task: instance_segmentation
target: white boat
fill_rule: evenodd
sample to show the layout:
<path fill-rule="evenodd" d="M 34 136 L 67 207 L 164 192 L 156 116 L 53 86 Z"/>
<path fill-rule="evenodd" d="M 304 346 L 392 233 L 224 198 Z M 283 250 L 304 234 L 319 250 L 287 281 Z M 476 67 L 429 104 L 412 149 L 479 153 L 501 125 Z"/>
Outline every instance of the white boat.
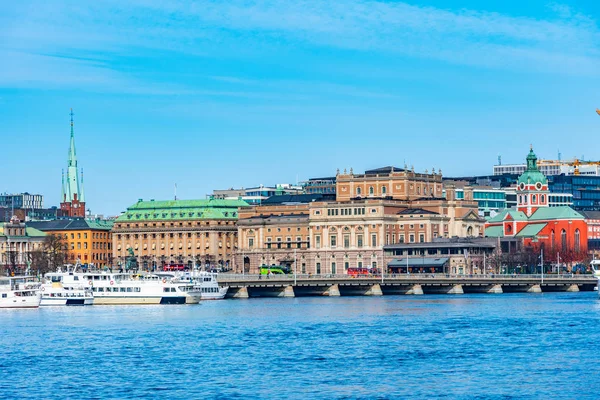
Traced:
<path fill-rule="evenodd" d="M 41 298 L 40 291 L 40 284 L 35 277 L 29 276 L 16 276 L 14 277 L 4 277 L 0 278 L 0 308 L 39 308 Z"/>
<path fill-rule="evenodd" d="M 92 288 L 84 278 L 82 273 L 78 273 L 70 271 L 63 272 L 59 271 L 55 273 L 46 273 L 45 280 L 41 287 L 41 301 L 40 306 L 52 306 L 93 305 L 94 299 Z"/>
<path fill-rule="evenodd" d="M 594 290 L 598 291 L 598 289 L 600 286 L 600 260 L 595 259 L 591 261 L 590 266 L 592 270 L 594 275 L 598 281 L 598 283 Z M 600 290 L 599 292 L 599 297 L 600 295 Z"/>
<path fill-rule="evenodd" d="M 224 299 L 228 290 L 228 287 L 220 287 L 217 280 L 217 274 L 215 273 L 200 271 L 193 271 L 179 274 L 169 273 L 157 273 L 157 275 L 173 280 L 173 282 L 184 283 L 193 286 L 192 292 L 196 295 L 199 293 L 201 300 L 217 300 Z"/>
<path fill-rule="evenodd" d="M 197 304 L 200 300 L 200 296 L 188 293 L 192 286 L 174 282 L 164 277 L 160 277 L 153 274 L 137 274 L 102 272 L 88 272 L 82 274 L 92 288 L 95 305 L 118 305 L 151 304 Z"/>

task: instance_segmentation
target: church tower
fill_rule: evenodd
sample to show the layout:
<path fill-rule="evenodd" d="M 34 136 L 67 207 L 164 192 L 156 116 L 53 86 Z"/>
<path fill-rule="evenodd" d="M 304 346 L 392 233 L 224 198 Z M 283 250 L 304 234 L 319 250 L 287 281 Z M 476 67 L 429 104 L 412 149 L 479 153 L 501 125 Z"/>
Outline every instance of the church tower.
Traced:
<path fill-rule="evenodd" d="M 537 165 L 537 158 L 531 147 L 527 159 L 527 170 L 518 178 L 517 187 L 517 206 L 518 210 L 524 212 L 529 218 L 539 207 L 548 207 L 548 181 L 545 175 L 541 173 Z"/>
<path fill-rule="evenodd" d="M 68 154 L 68 159 L 66 177 L 63 170 L 62 179 L 62 191 L 60 208 L 62 216 L 71 217 L 85 217 L 85 197 L 83 189 L 83 176 L 79 180 L 79 173 L 75 147 L 74 130 L 73 111 L 71 108 L 70 117 L 70 144 Z"/>

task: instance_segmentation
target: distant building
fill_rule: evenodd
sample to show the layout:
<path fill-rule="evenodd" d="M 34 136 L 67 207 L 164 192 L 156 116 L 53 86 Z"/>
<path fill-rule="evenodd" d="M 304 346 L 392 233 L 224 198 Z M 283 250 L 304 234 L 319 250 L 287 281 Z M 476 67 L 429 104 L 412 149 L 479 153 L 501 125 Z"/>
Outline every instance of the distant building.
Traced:
<path fill-rule="evenodd" d="M 81 177 L 78 168 L 78 163 L 76 155 L 74 131 L 73 113 L 71 109 L 71 119 L 70 144 L 68 154 L 68 158 L 66 178 L 63 171 L 61 201 L 60 206 L 61 216 L 70 217 L 77 217 L 81 218 L 85 217 L 85 199 L 83 183 L 83 170 L 81 170 Z"/>
<path fill-rule="evenodd" d="M 538 167 L 543 174 L 548 177 L 559 175 L 592 176 L 600 176 L 600 162 L 594 161 L 588 161 L 576 159 L 568 160 L 542 160 L 538 160 Z M 502 164 L 493 166 L 493 175 L 514 174 L 521 174 L 525 172 L 527 168 L 527 164 Z"/>
<path fill-rule="evenodd" d="M 291 195 L 302 194 L 304 189 L 300 186 L 289 184 L 278 184 L 275 186 L 265 186 L 261 185 L 256 187 L 235 189 L 234 188 L 222 190 L 213 190 L 213 199 L 230 200 L 236 200 L 240 199 L 250 204 L 260 204 L 265 200 L 273 196 Z"/>
<path fill-rule="evenodd" d="M 336 194 L 336 177 L 327 177 L 325 178 L 312 178 L 307 181 L 301 183 L 303 190 L 305 194 Z"/>
<path fill-rule="evenodd" d="M 439 237 L 477 237 L 483 234 L 483 219 L 477 215 L 477 203 L 473 200 L 471 192 L 467 192 L 464 200 L 457 199 L 454 189 L 447 189 L 446 197 L 442 197 L 441 174 L 423 174 L 397 168 L 387 167 L 380 169 L 367 171 L 363 174 L 343 173 L 336 176 L 336 199 L 330 194 L 308 194 L 292 196 L 272 196 L 260 205 L 240 208 L 238 224 L 238 249 L 236 255 L 236 269 L 241 272 L 241 266 L 247 272 L 256 273 L 262 264 L 296 266 L 298 273 L 331 274 L 344 274 L 351 268 L 367 268 L 374 270 L 384 268 L 383 249 L 385 245 L 397 243 L 424 243 Z"/>
<path fill-rule="evenodd" d="M 517 182 L 517 209 L 506 209 L 487 221 L 485 228 L 485 237 L 504 238 L 508 237 L 521 239 L 525 245 L 539 250 L 543 248 L 546 253 L 546 260 L 550 260 L 559 253 L 563 253 L 563 261 L 569 256 L 571 261 L 584 258 L 587 253 L 588 243 L 588 230 L 584 216 L 567 206 L 549 207 L 549 199 L 548 178 L 542 174 L 537 166 L 537 158 L 532 149 L 527 157 L 527 169 L 519 178 Z"/>
<path fill-rule="evenodd" d="M 10 271 L 16 274 L 21 274 L 25 272 L 29 264 L 31 269 L 35 269 L 36 265 L 30 265 L 32 260 L 31 253 L 42 248 L 46 234 L 20 221 L 17 217 L 13 217 L 10 222 L 0 223 L 0 259 L 4 272 Z"/>
<path fill-rule="evenodd" d="M 208 265 L 225 269 L 232 267 L 234 253 L 237 247 L 237 232 L 238 208 L 249 206 L 245 201 L 237 199 L 232 200 L 211 198 L 206 200 L 140 201 L 127 208 L 126 212 L 116 219 L 112 233 L 112 241 L 113 255 L 116 262 L 123 264 L 128 256 L 130 248 L 134 253 L 139 265 L 146 269 L 161 268 L 166 265 L 182 265 L 190 267 Z"/>
<path fill-rule="evenodd" d="M 5 193 L 0 195 L 0 208 L 23 209 L 43 209 L 43 195 L 37 194 L 32 194 L 25 192 L 26 193 L 14 194 L 9 194 Z"/>
<path fill-rule="evenodd" d="M 30 222 L 28 225 L 46 233 L 62 237 L 67 247 L 67 261 L 72 264 L 79 262 L 82 264 L 92 264 L 97 267 L 101 268 L 112 265 L 112 251 L 111 230 L 113 225 L 113 221 L 95 220 L 88 220 L 80 218 L 73 218 L 69 219 L 61 219 L 53 221 L 48 221 Z"/>

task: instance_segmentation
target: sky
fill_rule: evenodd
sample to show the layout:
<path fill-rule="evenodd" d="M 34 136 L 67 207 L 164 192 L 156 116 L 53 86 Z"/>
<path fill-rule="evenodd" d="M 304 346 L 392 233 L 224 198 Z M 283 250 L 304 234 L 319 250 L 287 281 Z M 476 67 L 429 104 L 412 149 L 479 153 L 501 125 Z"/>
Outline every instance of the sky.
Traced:
<path fill-rule="evenodd" d="M 386 165 L 413 166 L 418 171 L 441 169 L 445 177 L 490 173 L 500 154 L 504 163 L 523 162 L 531 143 L 540 158 L 556 158 L 559 150 L 564 158 L 600 159 L 600 118 L 594 111 L 600 107 L 600 1 L 565 2 L 496 0 L 396 1 L 332 0 L 324 1 L 181 1 L 175 0 L 35 1 L 5 2 L 0 13 L 0 144 L 4 169 L 0 179 L 0 192 L 43 193 L 46 207 L 60 202 L 61 172 L 66 166 L 69 141 L 69 109 L 74 109 L 77 153 L 80 167 L 84 168 L 87 205 L 93 213 L 116 215 L 140 199 L 173 199 L 175 183 L 179 199 L 203 198 L 214 189 L 287 183 L 334 175 L 337 169 L 352 168 L 357 172 Z"/>

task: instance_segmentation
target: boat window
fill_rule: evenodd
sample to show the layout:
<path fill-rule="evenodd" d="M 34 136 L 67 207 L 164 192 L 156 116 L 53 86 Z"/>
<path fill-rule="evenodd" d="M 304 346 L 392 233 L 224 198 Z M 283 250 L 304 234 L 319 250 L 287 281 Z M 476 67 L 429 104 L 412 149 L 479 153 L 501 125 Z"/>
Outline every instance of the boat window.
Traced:
<path fill-rule="evenodd" d="M 128 287 L 127 290 L 127 292 L 132 292 L 133 291 L 131 287 Z"/>
<path fill-rule="evenodd" d="M 97 288 L 95 287 L 93 287 L 92 290 L 93 292 L 97 292 Z"/>
<path fill-rule="evenodd" d="M 7 294 L 5 293 L 3 293 L 2 296 L 2 298 L 7 298 Z"/>
<path fill-rule="evenodd" d="M 51 280 L 53 283 L 61 282 L 61 277 L 59 276 L 53 276 L 52 275 Z"/>
<path fill-rule="evenodd" d="M 139 292 L 142 290 L 138 287 L 136 287 L 135 290 L 135 292 Z"/>
<path fill-rule="evenodd" d="M 106 280 L 109 278 L 107 276 L 103 276 L 102 279 L 102 280 Z"/>
<path fill-rule="evenodd" d="M 79 281 L 79 277 L 78 276 L 74 276 L 74 281 Z"/>
<path fill-rule="evenodd" d="M 165 288 L 167 287 L 163 288 L 163 292 L 169 292 L 169 288 Z"/>
<path fill-rule="evenodd" d="M 103 287 L 99 287 L 98 290 L 98 292 L 104 292 L 104 288 Z"/>
<path fill-rule="evenodd" d="M 120 292 L 126 292 L 125 288 L 120 288 Z"/>
<path fill-rule="evenodd" d="M 108 287 L 104 289 L 107 289 L 105 291 L 107 292 L 111 292 L 112 290 L 112 288 Z"/>

